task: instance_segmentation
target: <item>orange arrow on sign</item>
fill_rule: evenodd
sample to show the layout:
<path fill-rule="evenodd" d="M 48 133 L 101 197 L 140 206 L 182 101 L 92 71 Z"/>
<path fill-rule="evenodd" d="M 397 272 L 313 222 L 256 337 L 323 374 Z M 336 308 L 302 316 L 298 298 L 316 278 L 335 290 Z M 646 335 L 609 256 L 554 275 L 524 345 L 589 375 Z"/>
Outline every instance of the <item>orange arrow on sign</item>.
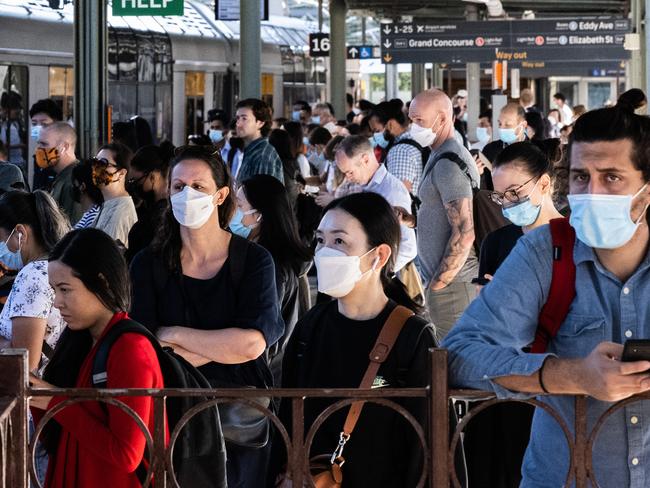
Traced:
<path fill-rule="evenodd" d="M 391 61 L 393 59 L 391 55 L 390 54 L 386 54 L 385 56 L 384 54 L 383 60 L 387 63 Z"/>

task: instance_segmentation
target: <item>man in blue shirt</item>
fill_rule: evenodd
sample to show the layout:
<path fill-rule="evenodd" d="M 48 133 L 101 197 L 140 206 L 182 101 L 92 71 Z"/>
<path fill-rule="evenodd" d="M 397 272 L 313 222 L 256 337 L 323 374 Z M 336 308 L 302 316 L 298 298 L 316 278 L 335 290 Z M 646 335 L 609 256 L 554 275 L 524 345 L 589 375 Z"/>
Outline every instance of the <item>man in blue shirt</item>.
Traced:
<path fill-rule="evenodd" d="M 588 395 L 587 428 L 590 432 L 596 421 L 614 402 L 650 390 L 650 361 L 621 362 L 624 340 L 650 338 L 650 257 L 648 250 L 650 239 L 647 211 L 650 198 L 650 119 L 634 114 L 634 105 L 624 94 L 616 107 L 588 112 L 576 122 L 570 146 L 570 187 L 571 223 L 577 234 L 574 253 L 576 268 L 576 296 L 556 337 L 550 340 L 546 353 L 533 355 L 522 350 L 534 340 L 539 314 L 547 299 L 552 276 L 553 250 L 549 226 L 545 226 L 522 237 L 507 260 L 450 332 L 442 346 L 449 349 L 450 382 L 454 385 L 494 391 L 500 397 L 528 397 L 550 392 L 541 399 L 559 412 L 573 430 L 575 395 Z M 601 486 L 642 488 L 650 485 L 650 401 L 641 401 L 629 405 L 613 414 L 600 431 L 593 448 L 593 473 Z M 564 485 L 569 467 L 569 452 L 562 429 L 546 412 L 536 409 L 531 437 L 522 468 L 522 487 L 559 487 Z"/>
<path fill-rule="evenodd" d="M 243 139 L 245 147 L 241 164 L 236 176 L 236 181 L 240 183 L 257 174 L 268 174 L 275 177 L 284 184 L 283 164 L 275 149 L 266 138 L 271 129 L 272 116 L 271 111 L 267 104 L 261 100 L 255 99 L 246 99 L 239 102 L 236 106 L 236 128 L 237 136 Z"/>

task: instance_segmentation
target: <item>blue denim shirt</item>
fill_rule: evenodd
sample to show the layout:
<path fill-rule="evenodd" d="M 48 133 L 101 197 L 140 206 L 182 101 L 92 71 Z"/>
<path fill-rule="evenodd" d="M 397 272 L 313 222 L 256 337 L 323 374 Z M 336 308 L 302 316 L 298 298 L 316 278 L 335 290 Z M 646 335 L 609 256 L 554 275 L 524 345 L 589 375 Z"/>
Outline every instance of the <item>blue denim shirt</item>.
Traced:
<path fill-rule="evenodd" d="M 442 346 L 449 349 L 450 380 L 452 385 L 494 391 L 499 397 L 524 398 L 530 395 L 510 391 L 496 384 L 492 379 L 509 375 L 530 375 L 537 371 L 549 354 L 564 358 L 586 357 L 601 341 L 623 342 L 629 338 L 650 338 L 650 255 L 646 257 L 634 274 L 624 283 L 602 266 L 591 248 L 577 240 L 574 252 L 576 267 L 576 295 L 569 312 L 557 335 L 550 343 L 546 354 L 531 354 L 522 352 L 522 348 L 531 343 L 538 324 L 539 313 L 547 299 L 552 275 L 552 246 L 549 226 L 545 226 L 522 237 L 491 283 L 486 286 L 447 336 Z M 601 487 L 621 487 L 644 488 L 650 485 L 650 401 L 641 401 L 621 409 L 606 421 L 594 445 L 593 467 Z M 521 487 L 563 487 L 569 465 L 569 451 L 560 426 L 546 413 L 537 408 L 534 417 L 531 438 L 522 467 L 523 479 Z M 559 411 L 573 431 L 574 396 L 547 396 L 540 399 Z M 598 419 L 612 404 L 588 399 L 588 433 Z"/>

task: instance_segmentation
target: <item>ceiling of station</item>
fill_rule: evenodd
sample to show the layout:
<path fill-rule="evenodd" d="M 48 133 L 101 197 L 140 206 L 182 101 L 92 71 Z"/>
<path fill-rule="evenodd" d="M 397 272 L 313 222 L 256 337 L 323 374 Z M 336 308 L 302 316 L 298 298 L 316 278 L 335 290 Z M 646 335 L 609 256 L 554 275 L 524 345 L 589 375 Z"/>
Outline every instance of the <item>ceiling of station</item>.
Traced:
<path fill-rule="evenodd" d="M 384 18 L 398 19 L 404 15 L 431 19 L 444 19 L 455 20 L 465 18 L 466 7 L 471 3 L 464 1 L 456 0 L 347 0 L 348 10 L 363 10 L 377 19 Z M 508 18 L 521 18 L 523 13 L 531 10 L 537 18 L 562 17 L 574 15 L 627 15 L 629 8 L 629 0 L 502 0 L 502 5 Z M 481 18 L 488 18 L 486 9 L 482 2 L 478 1 L 474 5 L 478 5 Z"/>

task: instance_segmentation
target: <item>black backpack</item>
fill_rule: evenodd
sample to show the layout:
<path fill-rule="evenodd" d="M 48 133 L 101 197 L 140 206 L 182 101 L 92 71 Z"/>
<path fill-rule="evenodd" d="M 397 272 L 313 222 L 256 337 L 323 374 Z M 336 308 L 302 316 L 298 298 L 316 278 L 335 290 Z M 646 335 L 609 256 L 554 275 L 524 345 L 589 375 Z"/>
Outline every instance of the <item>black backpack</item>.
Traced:
<path fill-rule="evenodd" d="M 173 459 L 173 466 L 179 486 L 197 488 L 223 488 L 227 487 L 226 468 L 226 449 L 220 421 L 218 408 L 213 406 L 198 413 L 182 428 L 174 446 Z M 116 324 L 107 332 L 99 346 L 93 363 L 92 374 L 92 383 L 95 388 L 107 388 L 107 363 L 111 348 L 121 335 L 127 333 L 137 333 L 149 339 L 157 355 L 164 381 L 164 388 L 196 388 L 207 389 L 211 388 L 206 378 L 193 366 L 170 348 L 163 348 L 151 332 L 142 325 L 132 320 L 127 319 Z M 173 396 L 167 398 L 166 409 L 169 431 L 173 430 L 185 413 L 206 400 L 210 400 L 210 396 L 192 397 L 179 397 Z M 144 482 L 146 471 L 142 463 L 137 471 L 140 481 Z"/>
<path fill-rule="evenodd" d="M 501 228 L 510 223 L 503 215 L 500 207 L 491 200 L 489 191 L 480 189 L 479 184 L 472 179 L 471 174 L 467 165 L 463 159 L 455 153 L 451 152 L 445 152 L 435 156 L 434 160 L 425 169 L 422 176 L 421 185 L 429 175 L 437 162 L 443 159 L 448 159 L 458 165 L 470 181 L 473 195 L 473 214 L 475 237 L 474 246 L 477 256 L 480 254 L 481 243 L 486 236 L 492 232 Z"/>

